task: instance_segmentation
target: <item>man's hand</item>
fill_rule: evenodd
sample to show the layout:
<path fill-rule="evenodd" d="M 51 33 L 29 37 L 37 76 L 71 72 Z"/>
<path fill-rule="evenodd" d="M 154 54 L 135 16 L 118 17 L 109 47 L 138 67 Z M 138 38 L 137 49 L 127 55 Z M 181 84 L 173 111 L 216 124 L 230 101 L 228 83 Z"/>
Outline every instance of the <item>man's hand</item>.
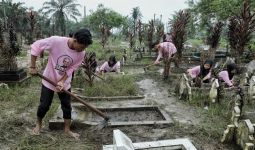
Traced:
<path fill-rule="evenodd" d="M 57 83 L 57 87 L 56 88 L 58 92 L 61 92 L 63 90 L 64 86 L 64 82 L 62 81 L 60 81 Z"/>
<path fill-rule="evenodd" d="M 29 74 L 34 75 L 32 76 L 37 75 L 38 71 L 37 71 L 36 67 L 30 67 L 29 70 Z"/>
<path fill-rule="evenodd" d="M 156 61 L 152 64 L 156 65 L 160 63 L 160 61 Z"/>

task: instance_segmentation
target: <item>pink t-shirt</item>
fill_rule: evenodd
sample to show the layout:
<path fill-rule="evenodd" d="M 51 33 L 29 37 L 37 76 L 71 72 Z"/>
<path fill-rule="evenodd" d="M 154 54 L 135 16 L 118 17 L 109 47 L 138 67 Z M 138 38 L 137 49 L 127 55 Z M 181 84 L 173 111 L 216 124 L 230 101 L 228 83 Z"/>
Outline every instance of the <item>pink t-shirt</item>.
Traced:
<path fill-rule="evenodd" d="M 177 51 L 176 47 L 175 46 L 172 42 L 164 42 L 159 44 L 160 46 L 158 52 L 158 56 L 156 60 L 157 61 L 161 60 L 159 59 L 163 57 L 164 58 L 170 58 L 173 53 L 174 55 Z"/>
<path fill-rule="evenodd" d="M 187 70 L 187 71 L 192 78 L 196 78 L 200 73 L 200 69 L 201 71 L 200 67 L 202 66 L 196 66 L 192 68 Z M 208 74 L 204 77 L 206 79 L 210 79 L 211 77 L 211 69 Z"/>
<path fill-rule="evenodd" d="M 223 80 L 228 86 L 232 86 L 233 85 L 233 81 L 229 79 L 229 76 L 227 71 L 221 71 L 218 76 L 219 76 L 219 79 Z"/>
<path fill-rule="evenodd" d="M 107 61 L 100 67 L 99 71 L 102 72 L 100 71 L 112 72 L 116 72 L 120 70 L 120 62 L 119 61 L 112 67 L 111 68 L 108 64 L 108 61 Z"/>
<path fill-rule="evenodd" d="M 77 69 L 82 62 L 83 59 L 85 55 L 85 51 L 81 52 L 78 52 L 69 48 L 68 46 L 68 42 L 69 38 L 65 37 L 53 36 L 51 37 L 39 40 L 35 42 L 31 45 L 31 55 L 38 56 L 42 53 L 42 51 L 46 50 L 49 52 L 48 61 L 47 65 L 44 71 L 43 75 L 47 77 L 53 81 L 53 82 L 57 83 L 64 75 L 66 73 L 68 77 L 65 82 L 64 87 L 64 89 L 68 90 L 71 86 L 71 84 L 72 72 Z M 56 88 L 45 80 L 42 80 L 42 84 L 48 88 L 56 92 Z"/>

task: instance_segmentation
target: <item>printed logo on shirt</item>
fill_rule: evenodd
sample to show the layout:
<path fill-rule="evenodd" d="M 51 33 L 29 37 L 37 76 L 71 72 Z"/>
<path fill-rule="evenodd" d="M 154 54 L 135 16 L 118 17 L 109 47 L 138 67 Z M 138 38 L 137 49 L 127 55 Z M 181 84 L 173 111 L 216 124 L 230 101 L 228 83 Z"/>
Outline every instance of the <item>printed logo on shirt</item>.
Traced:
<path fill-rule="evenodd" d="M 64 74 L 69 66 L 73 63 L 73 59 L 69 56 L 67 55 L 63 55 L 61 56 L 57 59 L 57 63 L 55 67 L 56 70 L 58 70 L 58 72 L 60 75 L 64 75 Z"/>

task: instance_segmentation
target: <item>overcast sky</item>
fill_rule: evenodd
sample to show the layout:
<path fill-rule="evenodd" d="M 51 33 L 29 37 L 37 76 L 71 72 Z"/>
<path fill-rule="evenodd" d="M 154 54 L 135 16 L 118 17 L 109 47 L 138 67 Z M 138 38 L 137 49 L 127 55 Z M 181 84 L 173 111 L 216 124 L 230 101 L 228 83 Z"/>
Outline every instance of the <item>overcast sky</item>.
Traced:
<path fill-rule="evenodd" d="M 78 3 L 82 6 L 79 9 L 82 15 L 84 15 L 84 6 L 86 6 L 86 13 L 87 15 L 91 14 L 89 10 L 96 10 L 98 4 L 102 3 L 105 7 L 110 8 L 123 15 L 123 16 L 130 15 L 133 8 L 139 6 L 143 16 L 142 20 L 146 22 L 151 19 L 153 18 L 155 12 L 157 18 L 159 18 L 162 13 L 162 20 L 165 24 L 167 22 L 174 12 L 188 7 L 186 3 L 184 2 L 187 0 L 76 0 L 76 3 Z M 46 1 L 51 1 L 49 0 L 13 0 L 13 2 L 25 2 L 24 6 L 29 7 L 33 7 L 35 11 L 42 7 L 43 3 Z"/>

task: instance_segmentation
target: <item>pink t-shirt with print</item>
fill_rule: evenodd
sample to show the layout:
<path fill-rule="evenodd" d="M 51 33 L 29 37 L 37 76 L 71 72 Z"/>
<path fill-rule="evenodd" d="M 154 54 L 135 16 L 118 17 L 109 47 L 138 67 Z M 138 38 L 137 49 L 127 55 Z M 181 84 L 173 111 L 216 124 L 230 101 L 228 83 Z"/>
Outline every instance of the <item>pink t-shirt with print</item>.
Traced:
<path fill-rule="evenodd" d="M 192 68 L 187 70 L 187 71 L 192 78 L 196 78 L 200 73 L 201 69 L 199 68 L 202 66 L 198 65 L 200 66 L 196 66 Z M 211 77 L 211 69 L 208 74 L 203 78 L 207 79 L 210 79 Z"/>
<path fill-rule="evenodd" d="M 160 43 L 159 46 L 160 46 L 158 52 L 158 56 L 156 60 L 157 61 L 161 60 L 159 59 L 163 57 L 164 58 L 170 58 L 173 53 L 174 55 L 177 51 L 176 47 L 175 46 L 172 42 L 162 42 L 164 43 Z"/>
<path fill-rule="evenodd" d="M 233 81 L 229 79 L 228 71 L 224 70 L 226 71 L 222 71 L 218 74 L 219 78 L 220 79 L 224 81 L 228 86 L 233 86 Z"/>
<path fill-rule="evenodd" d="M 78 52 L 69 48 L 68 43 L 69 38 L 65 37 L 53 36 L 51 37 L 39 40 L 35 42 L 31 45 L 31 55 L 38 56 L 42 53 L 42 51 L 46 50 L 49 52 L 48 61 L 47 65 L 43 73 L 43 75 L 47 77 L 54 82 L 57 83 L 64 75 L 66 73 L 68 77 L 65 82 L 64 87 L 64 89 L 68 90 L 71 86 L 71 84 L 72 72 L 77 69 L 82 62 L 83 59 L 85 55 L 85 51 L 81 52 Z M 42 80 L 42 84 L 48 88 L 56 92 L 56 88 L 45 80 Z"/>
<path fill-rule="evenodd" d="M 112 67 L 109 66 L 108 61 L 107 61 L 100 67 L 99 71 L 102 72 L 100 71 L 112 72 L 116 72 L 120 70 L 120 62 L 119 61 Z"/>

